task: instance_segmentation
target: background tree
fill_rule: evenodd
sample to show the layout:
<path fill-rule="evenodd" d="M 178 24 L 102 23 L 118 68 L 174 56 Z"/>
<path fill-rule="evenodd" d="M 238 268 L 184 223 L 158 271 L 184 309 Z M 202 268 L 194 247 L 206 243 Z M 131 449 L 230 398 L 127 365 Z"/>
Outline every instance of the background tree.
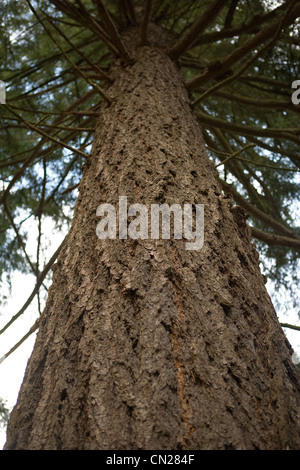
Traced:
<path fill-rule="evenodd" d="M 219 253 L 218 270 L 230 277 L 228 291 L 237 297 L 240 310 L 227 297 L 215 295 L 213 302 L 221 307 L 226 319 L 236 309 L 236 317 L 240 318 L 241 311 L 271 311 L 256 267 L 247 281 L 255 283 L 257 296 L 263 298 L 260 305 L 251 298 L 246 286 L 235 291 L 234 264 L 230 275 L 228 269 L 230 256 L 219 258 L 227 236 L 248 240 L 247 229 L 257 241 L 265 260 L 272 260 L 269 277 L 282 284 L 288 271 L 294 283 L 300 242 L 299 230 L 295 222 L 295 202 L 298 190 L 297 175 L 299 171 L 299 129 L 295 124 L 299 108 L 291 103 L 291 83 L 296 79 L 299 56 L 299 25 L 300 7 L 298 2 L 233 1 L 121 1 L 115 2 L 54 0 L 41 3 L 7 1 L 3 5 L 1 37 L 3 46 L 2 78 L 7 86 L 7 104 L 1 107 L 1 136 L 2 148 L 0 166 L 2 183 L 1 206 L 1 263 L 2 277 L 16 268 L 36 275 L 36 286 L 23 307 L 2 329 L 1 334 L 23 313 L 36 295 L 41 296 L 51 267 L 60 252 L 56 267 L 57 277 L 62 282 L 61 263 L 66 263 L 68 247 L 77 232 L 82 243 L 87 243 L 92 235 L 79 230 L 83 207 L 92 218 L 99 203 L 91 177 L 91 144 L 94 139 L 93 156 L 99 159 L 101 144 L 106 150 L 103 181 L 97 183 L 104 202 L 116 195 L 110 187 L 115 178 L 117 189 L 130 191 L 129 186 L 122 186 L 122 165 L 132 163 L 129 150 L 137 152 L 143 160 L 165 154 L 165 162 L 158 160 L 169 171 L 159 179 L 157 174 L 140 175 L 135 167 L 127 181 L 144 190 L 143 197 L 146 201 L 150 185 L 155 183 L 160 202 L 179 194 L 182 203 L 190 192 L 211 211 L 212 227 L 208 237 L 212 252 Z M 276 363 L 289 404 L 277 397 L 271 405 L 278 408 L 271 434 L 262 426 L 263 439 L 249 427 L 249 436 L 241 437 L 239 427 L 228 436 L 231 421 L 224 417 L 225 437 L 218 439 L 212 430 L 206 441 L 196 436 L 187 391 L 182 384 L 187 375 L 195 390 L 189 390 L 191 403 L 209 380 L 193 370 L 193 360 L 184 353 L 183 337 L 188 338 L 199 355 L 202 349 L 197 328 L 193 335 L 182 319 L 189 309 L 200 312 L 199 305 L 190 305 L 182 293 L 182 281 L 177 273 L 189 265 L 194 277 L 200 276 L 201 253 L 197 267 L 181 252 L 180 256 L 174 252 L 174 262 L 179 270 L 166 268 L 168 283 L 175 288 L 180 321 L 170 324 L 158 308 L 157 317 L 172 337 L 171 345 L 177 369 L 177 385 L 169 385 L 177 392 L 182 419 L 177 428 L 168 414 L 164 432 L 155 405 L 151 424 L 160 431 L 151 431 L 148 438 L 135 430 L 119 437 L 122 421 L 107 422 L 112 434 L 103 444 L 104 448 L 113 444 L 122 448 L 157 445 L 163 434 L 162 448 L 199 446 L 221 448 L 287 447 L 299 445 L 295 422 L 299 378 L 285 348 L 282 333 L 275 323 L 266 343 L 277 357 Z M 27 377 L 22 397 L 11 422 L 8 447 L 31 447 L 86 448 L 100 445 L 92 428 L 68 441 L 65 430 L 86 423 L 91 409 L 80 404 L 80 400 L 88 402 L 88 397 L 77 395 L 77 410 L 67 423 L 71 408 L 62 411 L 67 402 L 71 403 L 69 386 L 60 390 L 59 428 L 38 440 L 26 441 L 26 426 L 17 433 L 16 424 L 28 406 L 34 408 Z M 50 216 L 58 226 L 71 223 L 70 209 L 76 201 L 83 163 L 86 177 L 82 179 L 80 195 L 77 203 L 79 216 L 67 241 L 42 266 L 43 227 Z M 182 162 L 173 163 L 169 153 L 186 153 L 179 141 L 183 114 L 197 137 L 188 143 L 190 156 L 199 152 L 203 143 L 218 172 L 207 170 L 206 181 L 199 178 L 200 167 L 190 168 L 185 155 Z M 121 286 L 125 298 L 114 306 L 124 312 L 120 322 L 138 351 L 138 337 L 126 303 L 138 312 L 144 311 L 136 298 L 138 287 L 125 279 Z M 126 77 L 127 72 L 138 89 L 137 76 L 156 90 L 156 109 L 162 116 L 164 135 L 156 129 L 147 106 L 150 97 L 145 90 L 132 101 L 125 98 L 133 93 Z M 62 327 L 60 315 L 56 319 L 55 328 L 64 330 L 68 347 L 84 336 L 82 313 L 77 317 L 73 312 Z M 259 350 L 262 369 L 257 375 L 267 390 L 273 389 L 261 371 L 270 379 L 273 373 L 266 365 L 270 359 L 264 356 L 261 326 L 258 319 L 251 331 Z M 249 377 L 241 373 L 241 363 L 250 359 L 235 347 L 240 367 L 225 363 L 229 381 L 239 385 Z M 116 243 L 117 251 L 97 254 L 113 259 L 112 266 L 116 280 L 129 261 L 122 258 L 123 247 Z M 118 134 L 116 106 L 125 123 L 134 119 L 134 112 L 144 119 L 144 131 L 124 125 L 128 135 Z M 34 261 L 28 254 L 26 240 L 28 221 L 37 226 L 37 249 Z M 124 399 L 126 411 L 125 428 L 138 421 L 135 400 Z M 46 372 L 46 356 L 41 358 L 40 339 L 28 373 L 37 376 L 37 365 Z M 220 327 L 218 323 L 204 334 L 208 356 L 218 357 L 222 350 L 211 350 L 212 334 Z M 246 254 L 253 249 L 246 240 L 238 255 L 241 264 L 252 265 Z M 169 144 L 158 149 L 147 143 L 146 126 L 162 145 L 166 138 Z M 235 319 L 230 328 L 235 339 L 248 329 Z M 88 304 L 88 286 L 80 299 L 70 295 L 70 305 Z M 54 283 L 48 306 L 52 302 L 58 312 L 60 294 Z M 39 338 L 54 332 L 54 324 L 44 321 Z M 199 137 L 187 109 L 191 109 L 202 130 L 204 141 Z M 186 173 L 188 168 L 195 182 L 175 180 L 179 171 Z M 288 409 L 282 434 L 277 429 L 284 407 Z M 243 212 L 231 205 L 229 196 L 247 213 L 249 228 L 245 225 Z M 228 392 L 226 410 L 231 414 L 233 393 Z M 216 195 L 225 221 L 217 220 Z M 83 282 L 80 270 L 75 265 L 71 275 Z M 136 267 L 138 275 L 135 281 L 145 275 L 144 267 Z M 265 402 L 261 407 L 265 420 L 269 419 Z M 130 138 L 135 131 L 138 144 L 134 148 Z M 161 292 L 160 305 L 167 305 L 168 299 Z M 90 364 L 83 372 L 82 383 L 86 382 Z M 123 160 L 115 156 L 118 141 Z M 39 318 L 25 337 L 40 326 Z M 146 78 L 138 66 L 142 64 L 149 73 Z M 165 85 L 160 88 L 157 77 L 160 73 Z M 66 361 L 70 368 L 78 353 Z M 224 415 L 216 408 L 215 421 Z M 47 307 L 42 318 L 52 318 Z M 97 296 L 106 296 L 101 284 Z M 114 168 L 107 167 L 110 153 Z M 103 327 L 90 323 L 98 333 Z M 235 416 L 233 421 L 250 425 Z M 155 277 L 150 276 L 155 295 Z M 241 230 L 232 228 L 232 219 Z M 124 104 L 118 93 L 124 91 Z M 170 108 L 170 101 L 174 101 L 174 112 Z M 167 398 L 159 395 L 157 403 Z M 273 345 L 275 334 L 279 346 Z M 97 298 L 92 296 L 94 310 Z M 258 402 L 264 399 L 254 393 Z M 93 201 L 93 207 L 88 205 L 88 198 Z M 38 387 L 40 375 L 33 387 Z M 161 367 L 169 366 L 162 360 Z"/>
<path fill-rule="evenodd" d="M 0 399 L 0 426 L 5 426 L 7 423 L 9 416 L 9 411 L 6 405 L 3 401 L 4 400 Z"/>

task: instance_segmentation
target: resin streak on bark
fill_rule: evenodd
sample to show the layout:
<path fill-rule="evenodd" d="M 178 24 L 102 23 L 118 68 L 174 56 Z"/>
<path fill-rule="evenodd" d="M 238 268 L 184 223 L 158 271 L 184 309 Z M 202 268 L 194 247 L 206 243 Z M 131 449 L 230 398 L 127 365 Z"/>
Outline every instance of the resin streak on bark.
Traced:
<path fill-rule="evenodd" d="M 7 449 L 277 449 L 300 448 L 299 405 L 299 372 L 290 360 L 291 352 L 278 322 L 259 270 L 257 252 L 250 239 L 242 213 L 222 193 L 215 170 L 206 153 L 201 132 L 189 104 L 189 99 L 177 69 L 164 53 L 155 48 L 143 47 L 136 52 L 135 63 L 124 68 L 116 64 L 113 70 L 115 82 L 107 91 L 113 102 L 109 107 L 104 103 L 98 121 L 91 158 L 85 165 L 72 227 L 54 270 L 53 280 L 34 350 L 27 369 L 18 402 L 13 412 L 8 429 Z M 128 203 L 205 204 L 205 241 L 201 251 L 186 251 L 185 240 L 99 240 L 96 236 L 96 209 L 102 203 L 118 204 L 118 196 L 128 196 Z"/>

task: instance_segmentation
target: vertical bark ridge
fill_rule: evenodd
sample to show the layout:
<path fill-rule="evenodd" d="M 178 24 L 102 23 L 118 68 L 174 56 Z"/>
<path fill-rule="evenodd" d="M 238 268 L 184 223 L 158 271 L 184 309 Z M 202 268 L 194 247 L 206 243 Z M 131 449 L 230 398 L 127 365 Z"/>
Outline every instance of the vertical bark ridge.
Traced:
<path fill-rule="evenodd" d="M 191 437 L 194 431 L 191 421 L 192 415 L 192 410 L 188 400 L 186 389 L 187 385 L 186 383 L 189 378 L 186 370 L 184 362 L 180 356 L 180 351 L 184 346 L 181 339 L 181 333 L 185 315 L 180 286 L 176 281 L 173 284 L 175 292 L 175 296 L 177 305 L 177 315 L 174 321 L 174 325 L 172 331 L 172 351 L 174 359 L 173 359 L 175 367 L 177 380 L 177 388 L 182 422 L 181 429 L 181 433 L 179 439 L 180 445 L 183 449 L 189 446 Z M 176 259 L 176 255 L 173 248 L 171 251 L 171 257 L 175 271 L 178 268 L 178 263 Z"/>

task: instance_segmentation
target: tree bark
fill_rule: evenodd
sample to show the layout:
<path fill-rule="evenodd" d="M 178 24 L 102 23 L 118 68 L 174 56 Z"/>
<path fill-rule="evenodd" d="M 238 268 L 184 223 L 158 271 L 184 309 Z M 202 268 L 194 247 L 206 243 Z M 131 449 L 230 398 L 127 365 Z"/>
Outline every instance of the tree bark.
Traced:
<path fill-rule="evenodd" d="M 40 327 L 17 402 L 9 422 L 5 449 L 300 449 L 300 386 L 299 371 L 291 360 L 292 351 L 279 324 L 259 269 L 259 260 L 241 209 L 233 206 L 231 199 L 223 195 L 216 171 L 206 152 L 201 130 L 191 109 L 188 95 L 175 65 L 159 48 L 145 46 L 135 51 L 135 62 L 125 67 L 116 62 L 112 71 L 115 81 L 107 91 L 112 100 L 111 106 L 103 103 L 95 135 L 91 158 L 85 164 L 72 226 L 54 269 L 48 300 L 40 321 Z M 198 251 L 186 251 L 185 240 L 144 239 L 100 240 L 96 235 L 96 208 L 103 203 L 118 205 L 119 196 L 127 196 L 129 204 L 205 204 L 205 238 L 203 248 Z"/>

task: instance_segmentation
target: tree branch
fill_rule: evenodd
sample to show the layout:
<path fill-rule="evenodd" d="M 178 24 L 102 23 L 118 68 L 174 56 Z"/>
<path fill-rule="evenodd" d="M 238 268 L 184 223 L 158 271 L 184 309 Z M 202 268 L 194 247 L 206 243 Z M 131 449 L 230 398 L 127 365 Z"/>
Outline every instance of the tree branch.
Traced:
<path fill-rule="evenodd" d="M 144 14 L 141 29 L 141 46 L 145 45 L 148 41 L 148 37 L 147 32 L 150 16 L 152 1 L 153 0 L 146 0 L 146 4 L 144 10 Z"/>
<path fill-rule="evenodd" d="M 276 18 L 277 13 L 282 11 L 282 5 L 269 12 L 261 15 L 256 15 L 247 23 L 237 27 L 229 28 L 224 28 L 219 31 L 215 31 L 202 35 L 197 40 L 194 45 L 195 47 L 200 45 L 207 44 L 211 44 L 217 41 L 238 36 L 242 34 L 256 33 L 261 25 L 266 22 Z"/>
<path fill-rule="evenodd" d="M 73 49 L 78 53 L 83 60 L 89 64 L 92 68 L 98 72 L 102 79 L 106 80 L 108 83 L 112 83 L 112 79 L 96 64 L 92 63 L 81 51 L 81 50 L 74 45 L 61 30 L 55 23 L 54 21 L 51 21 L 50 16 L 45 12 L 44 11 L 45 16 L 49 19 L 48 20 L 51 24 L 64 39 L 69 45 Z"/>
<path fill-rule="evenodd" d="M 78 23 L 82 26 L 83 25 L 90 30 L 100 38 L 107 46 L 111 50 L 115 56 L 118 56 L 118 51 L 114 44 L 110 40 L 107 34 L 96 20 L 89 13 L 84 7 L 83 5 L 79 8 L 78 8 L 68 0 L 50 0 L 57 8 L 68 16 L 74 19 Z"/>
<path fill-rule="evenodd" d="M 119 0 L 123 9 L 124 9 L 125 16 L 127 17 L 132 25 L 137 25 L 137 20 L 135 12 L 134 7 L 131 0 Z"/>
<path fill-rule="evenodd" d="M 204 29 L 213 21 L 220 11 L 225 5 L 225 2 L 221 0 L 215 0 L 212 4 L 204 13 L 198 20 L 196 20 L 188 32 L 168 51 L 169 56 L 174 60 L 178 59 L 184 52 L 192 46 L 194 42 Z"/>
<path fill-rule="evenodd" d="M 130 57 L 125 45 L 122 40 L 118 32 L 108 11 L 101 0 L 93 0 L 94 4 L 97 6 L 98 10 L 104 21 L 108 29 L 111 38 L 113 42 L 117 48 L 121 56 L 126 63 L 130 63 L 132 60 Z"/>
<path fill-rule="evenodd" d="M 40 274 L 38 278 L 35 286 L 33 290 L 27 300 L 22 307 L 11 319 L 0 331 L 0 335 L 4 333 L 7 329 L 13 323 L 23 314 L 30 304 L 35 296 L 38 292 L 44 280 L 56 259 L 64 243 L 65 239 L 63 241 L 52 256 L 49 261 L 46 265 L 43 270 Z"/>
<path fill-rule="evenodd" d="M 286 323 L 280 323 L 280 325 L 284 328 L 288 328 L 293 329 L 299 331 L 300 331 L 300 326 L 297 326 Z"/>
<path fill-rule="evenodd" d="M 264 212 L 265 212 L 264 208 L 265 209 L 261 194 L 258 193 L 255 187 L 250 181 L 249 176 L 245 174 L 244 170 L 238 159 L 233 162 L 230 161 L 226 164 L 224 169 L 228 168 L 231 172 L 244 187 L 248 194 L 250 200 L 253 205 Z M 224 135 L 221 130 L 218 129 L 213 131 L 220 142 L 223 148 L 233 154 L 233 149 L 231 145 Z M 239 146 L 243 143 L 237 140 L 235 135 L 234 138 L 237 142 Z M 246 150 L 247 152 L 251 149 L 247 148 Z"/>
<path fill-rule="evenodd" d="M 222 120 L 223 119 L 216 118 L 202 112 L 195 112 L 196 116 L 201 123 L 217 129 L 223 129 L 238 133 L 238 134 L 248 136 L 267 137 L 280 138 L 284 138 L 292 141 L 300 145 L 300 139 L 298 136 L 300 133 L 300 128 L 286 128 L 282 129 L 270 128 L 262 129 L 264 128 L 254 128 L 246 125 L 242 125 Z"/>
<path fill-rule="evenodd" d="M 38 329 L 40 319 L 38 318 L 33 325 L 25 335 L 8 351 L 5 355 L 0 358 L 0 364 L 14 352 L 26 339 Z"/>
<path fill-rule="evenodd" d="M 221 91 L 214 91 L 214 95 L 228 100 L 237 102 L 241 104 L 246 104 L 250 106 L 266 109 L 285 110 L 290 110 L 299 114 L 300 112 L 300 107 L 293 105 L 291 99 L 287 100 L 269 99 L 257 99 L 242 95 L 231 92 Z M 204 87 L 199 89 L 199 92 L 206 94 L 207 89 L 206 91 Z M 197 99 L 192 105 L 196 104 Z M 291 88 L 289 84 L 289 89 Z"/>
<path fill-rule="evenodd" d="M 31 4 L 30 0 L 26 0 L 31 10 L 43 27 L 48 35 L 62 53 L 63 55 L 70 64 L 82 77 L 85 80 L 97 91 L 99 92 L 99 93 L 108 104 L 111 104 L 111 101 L 102 88 L 98 85 L 93 83 L 86 75 L 69 57 L 63 50 L 50 31 L 46 26 L 39 16 L 36 11 Z M 51 20 L 48 17 L 48 21 L 52 24 Z"/>
<path fill-rule="evenodd" d="M 285 14 L 258 33 L 252 38 L 245 42 L 222 61 L 214 67 L 199 75 L 186 83 L 187 89 L 191 91 L 205 82 L 213 79 L 218 76 L 222 76 L 238 61 L 271 37 L 272 38 L 279 33 L 282 28 L 287 26 L 293 22 L 296 18 L 300 16 L 300 5 L 298 2 L 291 10 L 286 12 Z"/>
<path fill-rule="evenodd" d="M 31 269 L 33 274 L 37 275 L 37 270 L 31 261 L 31 260 L 26 250 L 25 243 L 24 243 L 22 238 L 16 225 L 15 225 L 13 217 L 8 208 L 7 205 L 6 201 L 3 201 L 3 205 L 5 213 L 6 213 L 9 220 L 18 240 L 19 244 L 23 251 L 26 259 Z"/>
<path fill-rule="evenodd" d="M 239 0 L 231 0 L 229 8 L 224 22 L 224 28 L 226 29 L 230 28 L 233 20 L 234 14 L 238 4 Z"/>
<path fill-rule="evenodd" d="M 214 167 L 216 168 L 226 163 L 233 158 L 237 157 L 238 155 L 250 147 L 254 147 L 256 145 L 254 144 L 247 144 L 247 145 L 240 149 L 230 155 L 224 160 L 222 161 Z"/>
<path fill-rule="evenodd" d="M 272 246 L 275 245 L 288 247 L 300 249 L 300 239 L 296 239 L 277 235 L 266 232 L 263 231 L 258 229 L 251 226 L 248 227 L 251 229 L 251 233 L 252 237 L 264 242 L 267 244 Z"/>
<path fill-rule="evenodd" d="M 76 153 L 85 158 L 89 158 L 89 155 L 57 139 L 43 131 L 31 123 L 30 123 L 24 119 L 20 116 L 19 116 L 7 105 L 2 105 L 4 106 L 13 114 L 19 118 L 28 128 L 38 133 L 49 140 L 50 140 L 55 143 L 64 148 L 66 148 L 74 153 Z"/>
<path fill-rule="evenodd" d="M 233 186 L 227 183 L 219 178 L 221 184 L 225 192 L 232 194 L 233 198 L 241 207 L 251 215 L 255 217 L 262 222 L 268 227 L 272 228 L 282 235 L 289 238 L 295 239 L 299 242 L 300 238 L 293 231 L 274 219 L 269 215 L 258 209 L 249 202 L 234 189 Z"/>

